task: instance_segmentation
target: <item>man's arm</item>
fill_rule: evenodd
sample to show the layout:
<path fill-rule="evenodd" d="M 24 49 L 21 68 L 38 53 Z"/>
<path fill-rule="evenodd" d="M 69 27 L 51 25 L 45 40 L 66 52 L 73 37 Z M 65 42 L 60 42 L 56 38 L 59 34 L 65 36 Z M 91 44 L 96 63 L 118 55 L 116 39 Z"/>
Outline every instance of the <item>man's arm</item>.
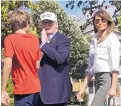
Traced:
<path fill-rule="evenodd" d="M 9 98 L 7 92 L 6 93 L 6 88 L 9 76 L 11 71 L 12 65 L 12 58 L 6 57 L 5 60 L 3 70 L 2 83 L 2 91 L 1 89 L 2 93 L 2 103 L 6 105 L 8 105 Z"/>
<path fill-rule="evenodd" d="M 55 47 L 57 48 L 52 48 L 50 44 L 49 42 L 48 44 L 48 39 L 45 29 L 43 29 L 41 33 L 41 38 L 42 42 L 41 49 L 44 54 L 45 54 L 54 61 L 55 61 L 59 64 L 61 64 L 65 62 L 68 58 L 70 54 L 70 43 L 69 39 L 65 37 L 65 40 L 64 38 L 61 44 L 60 42 L 60 44 Z M 61 40 L 60 38 L 59 40 Z"/>
<path fill-rule="evenodd" d="M 40 66 L 40 60 L 36 61 L 36 69 L 38 70 Z"/>
<path fill-rule="evenodd" d="M 70 53 L 70 44 L 69 40 L 67 41 L 66 41 L 58 45 L 57 48 L 53 48 L 49 46 L 51 45 L 49 43 L 45 43 L 41 49 L 43 52 L 44 53 L 50 58 L 55 61 L 59 64 L 61 64 L 65 62 L 68 58 Z"/>
<path fill-rule="evenodd" d="M 5 60 L 3 70 L 2 84 L 2 91 L 5 91 L 6 89 L 8 79 L 11 71 L 12 65 L 12 58 L 6 57 Z"/>

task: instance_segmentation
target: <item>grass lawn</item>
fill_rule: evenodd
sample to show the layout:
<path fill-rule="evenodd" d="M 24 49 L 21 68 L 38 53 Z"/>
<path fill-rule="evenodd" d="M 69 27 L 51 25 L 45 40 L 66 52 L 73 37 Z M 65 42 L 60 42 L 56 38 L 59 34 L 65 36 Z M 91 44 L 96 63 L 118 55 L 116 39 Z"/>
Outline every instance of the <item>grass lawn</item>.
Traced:
<path fill-rule="evenodd" d="M 12 98 L 10 98 L 10 106 L 14 106 L 14 99 Z"/>

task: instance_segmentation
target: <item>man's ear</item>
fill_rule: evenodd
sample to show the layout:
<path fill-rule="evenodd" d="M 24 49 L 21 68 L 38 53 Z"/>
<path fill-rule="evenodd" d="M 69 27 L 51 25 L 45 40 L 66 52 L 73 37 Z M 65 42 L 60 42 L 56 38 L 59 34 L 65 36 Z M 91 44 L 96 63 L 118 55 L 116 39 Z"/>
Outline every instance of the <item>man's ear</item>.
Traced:
<path fill-rule="evenodd" d="M 56 23 L 55 27 L 56 25 L 56 29 L 58 29 L 58 23 Z"/>

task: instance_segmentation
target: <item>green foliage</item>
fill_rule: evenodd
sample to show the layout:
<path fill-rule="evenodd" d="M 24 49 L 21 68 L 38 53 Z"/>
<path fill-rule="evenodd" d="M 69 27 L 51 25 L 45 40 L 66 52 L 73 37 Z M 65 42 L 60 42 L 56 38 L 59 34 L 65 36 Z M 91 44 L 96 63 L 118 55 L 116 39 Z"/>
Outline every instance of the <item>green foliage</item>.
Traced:
<path fill-rule="evenodd" d="M 1 59 L 5 58 L 4 57 L 4 48 L 1 48 Z"/>
<path fill-rule="evenodd" d="M 13 96 L 13 86 L 12 79 L 13 78 L 9 77 L 7 85 L 7 91 L 9 95 L 10 98 L 14 97 Z M 1 79 L 2 81 L 2 76 Z"/>
<path fill-rule="evenodd" d="M 12 29 L 11 31 L 9 24 L 8 19 L 9 12 L 17 9 L 23 6 L 33 9 L 34 8 L 36 8 L 36 5 L 33 4 L 29 1 L 18 1 L 20 0 L 16 1 L 12 0 L 14 1 L 3 0 L 5 1 L 1 1 L 1 30 L 2 40 L 6 37 L 4 36 L 8 36 L 7 35 L 12 33 Z"/>
<path fill-rule="evenodd" d="M 29 29 L 29 33 L 30 32 L 33 34 L 38 36 L 36 32 L 37 32 L 36 29 L 36 27 L 30 27 Z"/>
<path fill-rule="evenodd" d="M 119 16 L 118 19 L 118 30 L 121 31 L 121 16 Z M 121 14 L 121 11 L 120 12 Z"/>
<path fill-rule="evenodd" d="M 121 16 L 119 17 L 118 18 L 118 30 L 121 31 Z"/>
<path fill-rule="evenodd" d="M 7 92 L 8 92 L 10 98 L 14 97 L 13 96 L 13 86 L 12 79 L 13 78 L 9 77 L 7 88 Z"/>
<path fill-rule="evenodd" d="M 10 98 L 10 105 L 8 106 L 14 106 L 14 99 L 12 98 Z"/>

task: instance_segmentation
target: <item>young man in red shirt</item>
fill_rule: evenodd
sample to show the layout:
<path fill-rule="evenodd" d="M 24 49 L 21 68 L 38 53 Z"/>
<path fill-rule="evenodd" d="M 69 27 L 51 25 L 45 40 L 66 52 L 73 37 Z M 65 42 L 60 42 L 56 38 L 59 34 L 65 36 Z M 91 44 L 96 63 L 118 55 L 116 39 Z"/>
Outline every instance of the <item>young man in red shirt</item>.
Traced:
<path fill-rule="evenodd" d="M 41 53 L 39 45 L 39 41 L 37 37 L 35 35 L 28 33 L 28 30 L 30 22 L 30 18 L 27 12 L 21 11 L 15 11 L 11 13 L 9 18 L 11 27 L 14 33 L 6 37 L 4 43 L 4 50 L 5 60 L 3 69 L 2 88 L 2 104 L 5 104 L 3 105 L 8 106 L 9 104 L 9 97 L 7 92 L 6 91 L 7 82 L 10 74 L 11 72 L 13 83 L 14 102 L 15 106 L 34 106 L 34 100 L 36 97 L 36 96 L 41 89 L 39 77 L 38 79 L 38 71 L 41 55 Z"/>

